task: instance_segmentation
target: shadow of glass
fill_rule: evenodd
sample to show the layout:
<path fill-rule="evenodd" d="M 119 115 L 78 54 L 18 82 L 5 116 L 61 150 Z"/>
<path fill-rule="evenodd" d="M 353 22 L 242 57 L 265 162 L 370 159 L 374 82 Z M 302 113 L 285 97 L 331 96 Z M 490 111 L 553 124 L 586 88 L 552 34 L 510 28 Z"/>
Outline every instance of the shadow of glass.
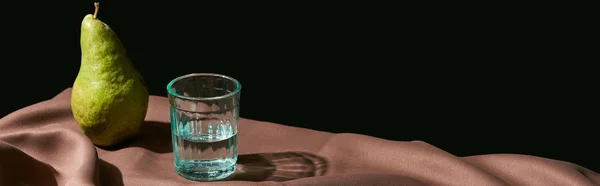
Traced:
<path fill-rule="evenodd" d="M 318 176 L 324 175 L 327 170 L 327 161 L 323 158 L 307 152 L 281 152 L 277 153 L 244 154 L 238 155 L 237 171 L 226 180 L 245 181 L 284 181 L 302 178 Z"/>
<path fill-rule="evenodd" d="M 101 159 L 98 159 L 99 169 L 99 181 L 101 185 L 106 186 L 124 186 L 122 174 L 120 170 L 115 166 Z"/>
<path fill-rule="evenodd" d="M 109 151 L 113 151 L 129 147 L 140 147 L 158 153 L 168 153 L 172 152 L 171 135 L 170 123 L 158 122 L 145 122 L 142 126 L 138 134 L 134 137 L 127 140 L 117 145 L 109 147 L 104 147 L 98 146 L 98 147 Z"/>
<path fill-rule="evenodd" d="M 308 177 L 320 176 L 326 173 L 328 164 L 325 159 L 316 155 L 305 152 L 279 152 L 277 153 L 241 154 L 238 157 L 237 168 L 235 173 L 226 180 L 249 181 L 284 181 Z M 170 123 L 158 122 L 145 122 L 138 135 L 118 145 L 110 147 L 98 147 L 105 150 L 112 151 L 130 147 L 141 147 L 157 153 L 172 153 Z M 109 175 L 110 180 L 104 180 L 109 185 L 122 185 L 118 180 L 122 181 L 120 170 L 109 163 L 100 160 L 101 171 L 101 175 Z M 103 176 L 100 179 L 108 179 Z"/>

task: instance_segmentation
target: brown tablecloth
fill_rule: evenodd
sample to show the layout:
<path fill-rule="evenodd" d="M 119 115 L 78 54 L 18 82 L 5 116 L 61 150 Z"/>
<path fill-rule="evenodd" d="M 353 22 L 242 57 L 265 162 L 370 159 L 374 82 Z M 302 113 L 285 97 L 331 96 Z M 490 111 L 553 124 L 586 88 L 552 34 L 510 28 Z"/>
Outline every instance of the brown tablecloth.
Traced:
<path fill-rule="evenodd" d="M 96 148 L 79 129 L 70 111 L 70 88 L 51 99 L 16 111 L 0 119 L 0 185 L 62 185 L 74 186 L 97 185 L 240 185 L 447 185 L 475 185 L 480 186 L 503 185 L 600 185 L 600 174 L 571 163 L 538 157 L 512 154 L 498 154 L 463 157 L 457 157 L 422 141 L 393 141 L 355 134 L 335 134 L 246 119 L 242 119 L 240 124 L 238 169 L 234 175 L 227 180 L 215 182 L 194 182 L 181 177 L 174 171 L 170 134 L 168 102 L 165 97 L 151 96 L 146 122 L 141 132 L 134 141 L 124 146 L 110 149 Z"/>

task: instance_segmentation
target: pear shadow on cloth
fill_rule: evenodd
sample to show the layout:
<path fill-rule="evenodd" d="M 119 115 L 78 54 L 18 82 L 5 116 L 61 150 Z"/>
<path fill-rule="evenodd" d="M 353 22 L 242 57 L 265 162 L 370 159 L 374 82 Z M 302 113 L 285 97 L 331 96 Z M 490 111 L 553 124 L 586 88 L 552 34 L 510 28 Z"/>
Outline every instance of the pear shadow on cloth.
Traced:
<path fill-rule="evenodd" d="M 158 153 L 172 153 L 172 148 L 171 131 L 170 123 L 160 122 L 152 122 L 146 121 L 142 126 L 139 132 L 136 136 L 121 143 L 117 145 L 109 147 L 98 147 L 109 151 L 113 151 L 129 147 L 139 147 Z"/>
<path fill-rule="evenodd" d="M 98 159 L 99 169 L 99 181 L 102 186 L 124 186 L 122 174 L 120 170 L 115 166 L 101 159 Z"/>
<path fill-rule="evenodd" d="M 313 154 L 305 152 L 280 152 L 278 153 L 241 154 L 238 157 L 237 168 L 235 173 L 225 180 L 236 181 L 285 181 L 302 178 L 325 175 L 328 165 L 327 161 L 323 158 Z"/>

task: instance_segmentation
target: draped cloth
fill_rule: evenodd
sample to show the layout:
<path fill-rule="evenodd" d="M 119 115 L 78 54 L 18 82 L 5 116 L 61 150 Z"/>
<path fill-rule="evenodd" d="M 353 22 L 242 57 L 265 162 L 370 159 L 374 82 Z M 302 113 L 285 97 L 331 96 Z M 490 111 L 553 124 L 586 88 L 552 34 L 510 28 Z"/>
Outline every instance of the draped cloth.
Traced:
<path fill-rule="evenodd" d="M 239 153 L 236 172 L 226 180 L 211 182 L 200 182 L 188 180 L 178 175 L 174 169 L 169 116 L 169 107 L 167 98 L 159 96 L 150 96 L 148 112 L 143 127 L 135 139 L 116 147 L 106 148 L 95 147 L 81 131 L 70 110 L 70 87 L 51 99 L 18 110 L 0 119 L 0 186 L 39 185 L 51 186 L 56 185 L 78 186 L 115 185 L 245 185 L 457 185 L 465 186 L 538 185 L 542 186 L 557 185 L 578 185 L 585 186 L 600 185 L 600 174 L 573 163 L 528 155 L 510 154 L 490 154 L 462 157 L 456 156 L 423 141 L 394 141 L 364 135 L 348 133 L 332 133 L 288 126 L 280 124 L 241 118 L 238 137 Z"/>

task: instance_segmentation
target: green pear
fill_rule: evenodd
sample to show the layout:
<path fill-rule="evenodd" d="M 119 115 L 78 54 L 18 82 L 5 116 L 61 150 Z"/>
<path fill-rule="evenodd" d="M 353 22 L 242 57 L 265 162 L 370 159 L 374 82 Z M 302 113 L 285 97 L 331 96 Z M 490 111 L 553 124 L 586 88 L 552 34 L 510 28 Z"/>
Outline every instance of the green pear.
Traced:
<path fill-rule="evenodd" d="M 72 88 L 71 107 L 73 115 L 85 135 L 89 137 L 96 146 L 112 146 L 132 138 L 138 134 L 147 112 L 149 96 L 146 85 L 141 75 L 134 67 L 126 53 L 125 49 L 115 32 L 106 24 L 97 18 L 99 4 L 95 2 L 95 10 L 93 15 L 89 14 L 85 16 L 82 22 L 80 39 L 81 55 L 81 64 Z"/>

